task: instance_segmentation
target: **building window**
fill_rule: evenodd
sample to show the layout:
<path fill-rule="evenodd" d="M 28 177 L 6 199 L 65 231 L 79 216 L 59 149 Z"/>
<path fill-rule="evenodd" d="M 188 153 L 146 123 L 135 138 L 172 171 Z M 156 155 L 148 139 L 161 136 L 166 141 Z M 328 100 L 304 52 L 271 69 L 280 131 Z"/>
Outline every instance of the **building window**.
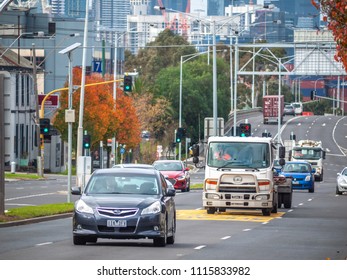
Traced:
<path fill-rule="evenodd" d="M 27 104 L 25 105 L 29 106 L 30 102 L 30 94 L 31 90 L 30 83 L 31 80 L 29 75 L 27 75 L 26 88 L 26 90 Z"/>
<path fill-rule="evenodd" d="M 25 102 L 24 104 L 25 100 L 25 76 L 23 75 L 21 75 L 21 106 L 24 106 Z"/>
<path fill-rule="evenodd" d="M 14 149 L 15 157 L 18 158 L 18 124 L 16 124 L 15 134 L 14 139 Z"/>
<path fill-rule="evenodd" d="M 19 76 L 20 75 L 16 74 L 16 87 L 15 91 L 16 95 L 15 98 L 16 106 L 20 105 L 19 104 Z"/>

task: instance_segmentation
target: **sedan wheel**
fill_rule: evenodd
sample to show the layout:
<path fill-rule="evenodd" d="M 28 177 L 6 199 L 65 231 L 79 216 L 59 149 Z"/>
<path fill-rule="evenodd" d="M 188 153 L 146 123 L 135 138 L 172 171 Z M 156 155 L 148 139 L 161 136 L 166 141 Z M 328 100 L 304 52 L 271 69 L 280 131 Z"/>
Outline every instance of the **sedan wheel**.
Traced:
<path fill-rule="evenodd" d="M 165 247 L 167 242 L 167 226 L 165 221 L 164 236 L 165 237 L 157 237 L 153 239 L 153 243 L 155 247 Z"/>
<path fill-rule="evenodd" d="M 175 240 L 176 224 L 176 219 L 173 220 L 172 231 L 172 235 L 167 237 L 167 244 L 174 244 Z"/>
<path fill-rule="evenodd" d="M 342 192 L 340 192 L 338 186 L 336 186 L 336 194 L 341 195 L 342 195 Z"/>

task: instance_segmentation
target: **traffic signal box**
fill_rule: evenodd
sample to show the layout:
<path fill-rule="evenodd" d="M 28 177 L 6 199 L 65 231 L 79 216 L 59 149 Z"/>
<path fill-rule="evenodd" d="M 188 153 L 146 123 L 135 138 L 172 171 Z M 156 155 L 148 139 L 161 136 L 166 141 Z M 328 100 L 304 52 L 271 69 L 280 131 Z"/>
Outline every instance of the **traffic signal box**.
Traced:
<path fill-rule="evenodd" d="M 246 137 L 251 136 L 251 124 L 247 123 L 241 123 L 239 127 L 240 129 L 240 136 L 242 137 Z"/>
<path fill-rule="evenodd" d="M 184 128 L 178 128 L 177 132 L 176 133 L 176 143 L 181 143 L 183 138 L 186 136 L 186 129 Z"/>
<path fill-rule="evenodd" d="M 131 92 L 132 90 L 132 76 L 126 75 L 125 74 L 123 81 L 123 88 L 125 92 Z"/>
<path fill-rule="evenodd" d="M 83 148 L 86 149 L 90 149 L 91 145 L 91 139 L 90 135 L 83 135 Z"/>
<path fill-rule="evenodd" d="M 50 135 L 50 119 L 48 118 L 40 118 L 40 134 L 46 135 Z"/>

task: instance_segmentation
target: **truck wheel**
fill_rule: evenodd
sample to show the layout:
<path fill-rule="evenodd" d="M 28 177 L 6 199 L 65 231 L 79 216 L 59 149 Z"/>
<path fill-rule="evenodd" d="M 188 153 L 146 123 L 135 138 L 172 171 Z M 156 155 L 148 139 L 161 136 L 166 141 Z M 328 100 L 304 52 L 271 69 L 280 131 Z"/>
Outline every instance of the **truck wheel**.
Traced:
<path fill-rule="evenodd" d="M 291 208 L 292 202 L 292 193 L 287 193 L 289 194 L 285 194 L 284 197 L 283 201 L 284 205 L 285 208 L 287 209 Z"/>
<path fill-rule="evenodd" d="M 271 214 L 271 209 L 268 208 L 264 208 L 263 210 L 262 208 L 262 212 L 263 216 L 270 216 Z"/>
<path fill-rule="evenodd" d="M 273 209 L 272 207 L 271 213 L 277 213 L 278 211 L 278 203 L 276 204 L 274 204 Z"/>
<path fill-rule="evenodd" d="M 214 214 L 216 212 L 216 208 L 207 208 L 207 214 Z"/>
<path fill-rule="evenodd" d="M 281 208 L 283 201 L 283 195 L 282 194 L 278 194 L 278 208 Z"/>

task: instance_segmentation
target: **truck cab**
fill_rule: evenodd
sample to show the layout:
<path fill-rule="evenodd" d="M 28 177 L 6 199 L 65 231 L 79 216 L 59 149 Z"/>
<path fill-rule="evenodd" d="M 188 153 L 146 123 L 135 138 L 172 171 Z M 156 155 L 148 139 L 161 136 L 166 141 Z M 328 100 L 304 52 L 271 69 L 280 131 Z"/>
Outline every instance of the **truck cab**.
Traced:
<path fill-rule="evenodd" d="M 271 212 L 276 213 L 277 211 L 278 199 L 274 184 L 273 165 L 274 159 L 277 153 L 276 148 L 270 137 L 238 137 L 217 136 L 208 138 L 206 155 L 205 178 L 203 188 L 203 206 L 210 215 L 217 211 L 224 212 L 229 209 L 261 210 L 264 216 L 269 216 Z M 281 153 L 284 158 L 284 151 Z"/>

